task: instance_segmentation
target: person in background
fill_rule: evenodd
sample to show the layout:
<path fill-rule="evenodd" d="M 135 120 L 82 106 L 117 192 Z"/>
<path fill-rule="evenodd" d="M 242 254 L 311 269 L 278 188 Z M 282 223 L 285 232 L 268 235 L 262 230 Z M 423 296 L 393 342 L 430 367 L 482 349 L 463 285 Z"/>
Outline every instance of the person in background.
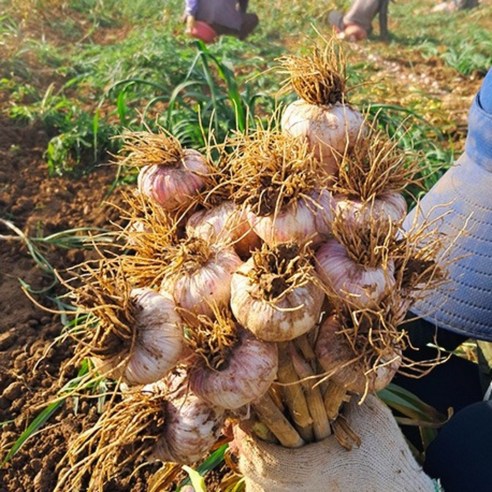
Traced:
<path fill-rule="evenodd" d="M 454 12 L 458 10 L 469 9 L 477 7 L 479 4 L 478 0 L 448 0 L 450 1 L 445 1 L 438 4 L 430 11 L 434 13 L 437 12 L 450 12 L 448 13 Z"/>
<path fill-rule="evenodd" d="M 249 0 L 185 0 L 185 8 L 186 32 L 191 35 L 196 21 L 200 21 L 204 22 L 213 28 L 218 35 L 230 35 L 235 36 L 242 40 L 246 38 L 257 26 L 259 22 L 259 18 L 256 14 L 247 12 Z"/>
<path fill-rule="evenodd" d="M 350 8 L 346 14 L 336 11 L 331 11 L 328 16 L 328 21 L 342 37 L 352 41 L 356 41 L 366 39 L 372 30 L 372 22 L 375 16 L 379 13 L 381 0 L 354 0 Z"/>
<path fill-rule="evenodd" d="M 328 22 L 334 27 L 341 37 L 353 41 L 357 41 L 365 39 L 369 36 L 372 30 L 372 22 L 376 15 L 382 11 L 386 20 L 387 10 L 389 0 L 353 0 L 350 8 L 346 14 L 336 11 L 331 11 L 328 15 Z M 470 9 L 478 6 L 480 0 L 447 0 L 435 6 L 430 12 L 453 12 L 457 10 Z M 386 30 L 386 25 L 383 29 Z M 382 32 L 385 36 L 387 34 Z"/>

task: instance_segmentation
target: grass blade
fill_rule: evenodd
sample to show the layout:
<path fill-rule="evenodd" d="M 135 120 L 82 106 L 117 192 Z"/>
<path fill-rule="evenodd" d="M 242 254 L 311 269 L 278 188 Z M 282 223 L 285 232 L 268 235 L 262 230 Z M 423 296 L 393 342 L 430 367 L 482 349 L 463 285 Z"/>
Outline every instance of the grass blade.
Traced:
<path fill-rule="evenodd" d="M 190 467 L 186 465 L 183 465 L 183 469 L 189 475 L 191 483 L 195 491 L 196 492 L 206 492 L 206 487 L 205 482 L 202 476 L 197 471 Z"/>
<path fill-rule="evenodd" d="M 40 412 L 19 437 L 12 446 L 1 464 L 3 466 L 18 452 L 28 439 L 30 439 L 51 417 L 64 403 L 64 400 L 59 400 L 52 403 Z"/>

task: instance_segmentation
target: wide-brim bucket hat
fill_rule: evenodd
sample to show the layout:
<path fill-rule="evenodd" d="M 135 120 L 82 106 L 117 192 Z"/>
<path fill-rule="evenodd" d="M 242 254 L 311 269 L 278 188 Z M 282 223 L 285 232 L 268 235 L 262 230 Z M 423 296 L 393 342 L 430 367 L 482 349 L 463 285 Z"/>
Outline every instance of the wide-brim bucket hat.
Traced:
<path fill-rule="evenodd" d="M 446 250 L 447 282 L 429 292 L 410 309 L 414 313 L 441 328 L 477 339 L 492 341 L 492 68 L 488 73 L 470 109 L 468 120 L 468 132 L 464 153 L 415 207 L 405 220 L 404 228 L 410 229 L 413 225 L 425 221 L 445 236 L 444 246 Z"/>

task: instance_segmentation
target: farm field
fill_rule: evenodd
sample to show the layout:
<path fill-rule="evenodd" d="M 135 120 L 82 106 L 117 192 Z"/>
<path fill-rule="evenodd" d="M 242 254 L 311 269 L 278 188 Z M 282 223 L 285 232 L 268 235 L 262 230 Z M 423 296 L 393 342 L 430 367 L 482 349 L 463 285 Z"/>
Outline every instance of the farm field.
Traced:
<path fill-rule="evenodd" d="M 250 0 L 250 8 L 260 15 L 260 28 L 244 42 L 224 36 L 217 44 L 205 46 L 183 35 L 182 1 L 44 0 L 0 0 L 0 314 L 0 461 L 0 492 L 55 490 L 68 442 L 78 433 L 93 426 L 110 397 L 104 382 L 86 388 L 75 396 L 72 390 L 87 369 L 73 363 L 73 344 L 62 334 L 72 321 L 61 312 L 71 308 L 62 279 L 68 278 L 67 269 L 96 256 L 97 248 L 111 247 L 115 237 L 106 232 L 122 221 L 119 208 L 125 190 L 135 186 L 136 175 L 112 163 L 122 144 L 118 136 L 127 131 L 165 128 L 187 146 L 200 150 L 211 137 L 220 142 L 234 130 L 244 130 L 268 119 L 277 108 L 293 100 L 293 95 L 282 90 L 286 76 L 277 70 L 279 56 L 305 53 L 321 36 L 331 33 L 325 18 L 329 10 L 348 6 L 342 2 Z M 466 134 L 466 115 L 473 97 L 492 62 L 492 0 L 483 0 L 477 9 L 449 14 L 431 14 L 432 0 L 404 0 L 390 5 L 388 44 L 378 38 L 378 22 L 368 42 L 345 43 L 350 103 L 376 116 L 389 132 L 400 136 L 400 146 L 420 160 L 425 193 L 462 151 Z M 135 470 L 128 466 L 104 488 L 108 491 L 170 490 L 187 477 L 180 469 L 159 470 L 157 464 Z M 205 478 L 210 490 L 232 490 L 240 478 L 219 458 L 221 464 Z"/>

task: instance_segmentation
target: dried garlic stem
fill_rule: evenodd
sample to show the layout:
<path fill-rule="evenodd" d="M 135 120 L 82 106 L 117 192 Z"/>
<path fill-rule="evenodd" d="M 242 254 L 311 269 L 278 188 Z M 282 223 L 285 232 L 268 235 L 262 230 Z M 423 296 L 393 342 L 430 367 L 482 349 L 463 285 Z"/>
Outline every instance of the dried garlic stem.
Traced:
<path fill-rule="evenodd" d="M 268 392 L 273 401 L 279 410 L 283 413 L 285 413 L 285 406 L 282 398 L 282 394 L 281 393 L 277 387 L 271 386 Z"/>
<path fill-rule="evenodd" d="M 327 416 L 329 420 L 333 420 L 337 418 L 339 413 L 340 408 L 345 398 L 347 391 L 343 386 L 338 384 L 332 380 L 329 380 L 325 391 L 323 396 L 324 404 Z"/>
<path fill-rule="evenodd" d="M 287 349 L 287 344 L 279 344 L 279 365 L 277 377 L 278 382 L 281 383 L 280 390 L 285 404 L 288 408 L 293 421 L 299 433 L 307 443 L 313 441 L 312 419 L 309 412 L 304 392 L 296 372 L 289 357 Z"/>
<path fill-rule="evenodd" d="M 304 445 L 304 441 L 299 434 L 282 413 L 275 404 L 271 397 L 268 394 L 253 404 L 252 406 L 261 421 L 266 425 L 279 441 L 282 446 L 290 448 L 297 448 Z"/>
<path fill-rule="evenodd" d="M 265 424 L 261 422 L 257 421 L 253 425 L 250 431 L 263 441 L 274 444 L 278 444 L 278 441 L 275 436 Z"/>
<path fill-rule="evenodd" d="M 339 416 L 336 421 L 333 422 L 333 429 L 335 437 L 340 445 L 350 452 L 353 446 L 359 447 L 361 443 L 361 439 L 350 427 L 347 421 L 343 416 Z"/>
<path fill-rule="evenodd" d="M 295 339 L 295 343 L 297 347 L 301 352 L 306 361 L 309 362 L 314 371 L 316 368 L 316 356 L 312 346 L 306 334 Z"/>
<path fill-rule="evenodd" d="M 307 379 L 315 375 L 309 364 L 299 355 L 293 346 L 291 346 L 291 356 L 294 368 L 301 380 L 306 396 L 308 406 L 313 422 L 313 428 L 316 440 L 319 441 L 327 437 L 331 434 L 331 428 L 326 413 L 319 386 L 314 386 L 313 380 Z"/>

